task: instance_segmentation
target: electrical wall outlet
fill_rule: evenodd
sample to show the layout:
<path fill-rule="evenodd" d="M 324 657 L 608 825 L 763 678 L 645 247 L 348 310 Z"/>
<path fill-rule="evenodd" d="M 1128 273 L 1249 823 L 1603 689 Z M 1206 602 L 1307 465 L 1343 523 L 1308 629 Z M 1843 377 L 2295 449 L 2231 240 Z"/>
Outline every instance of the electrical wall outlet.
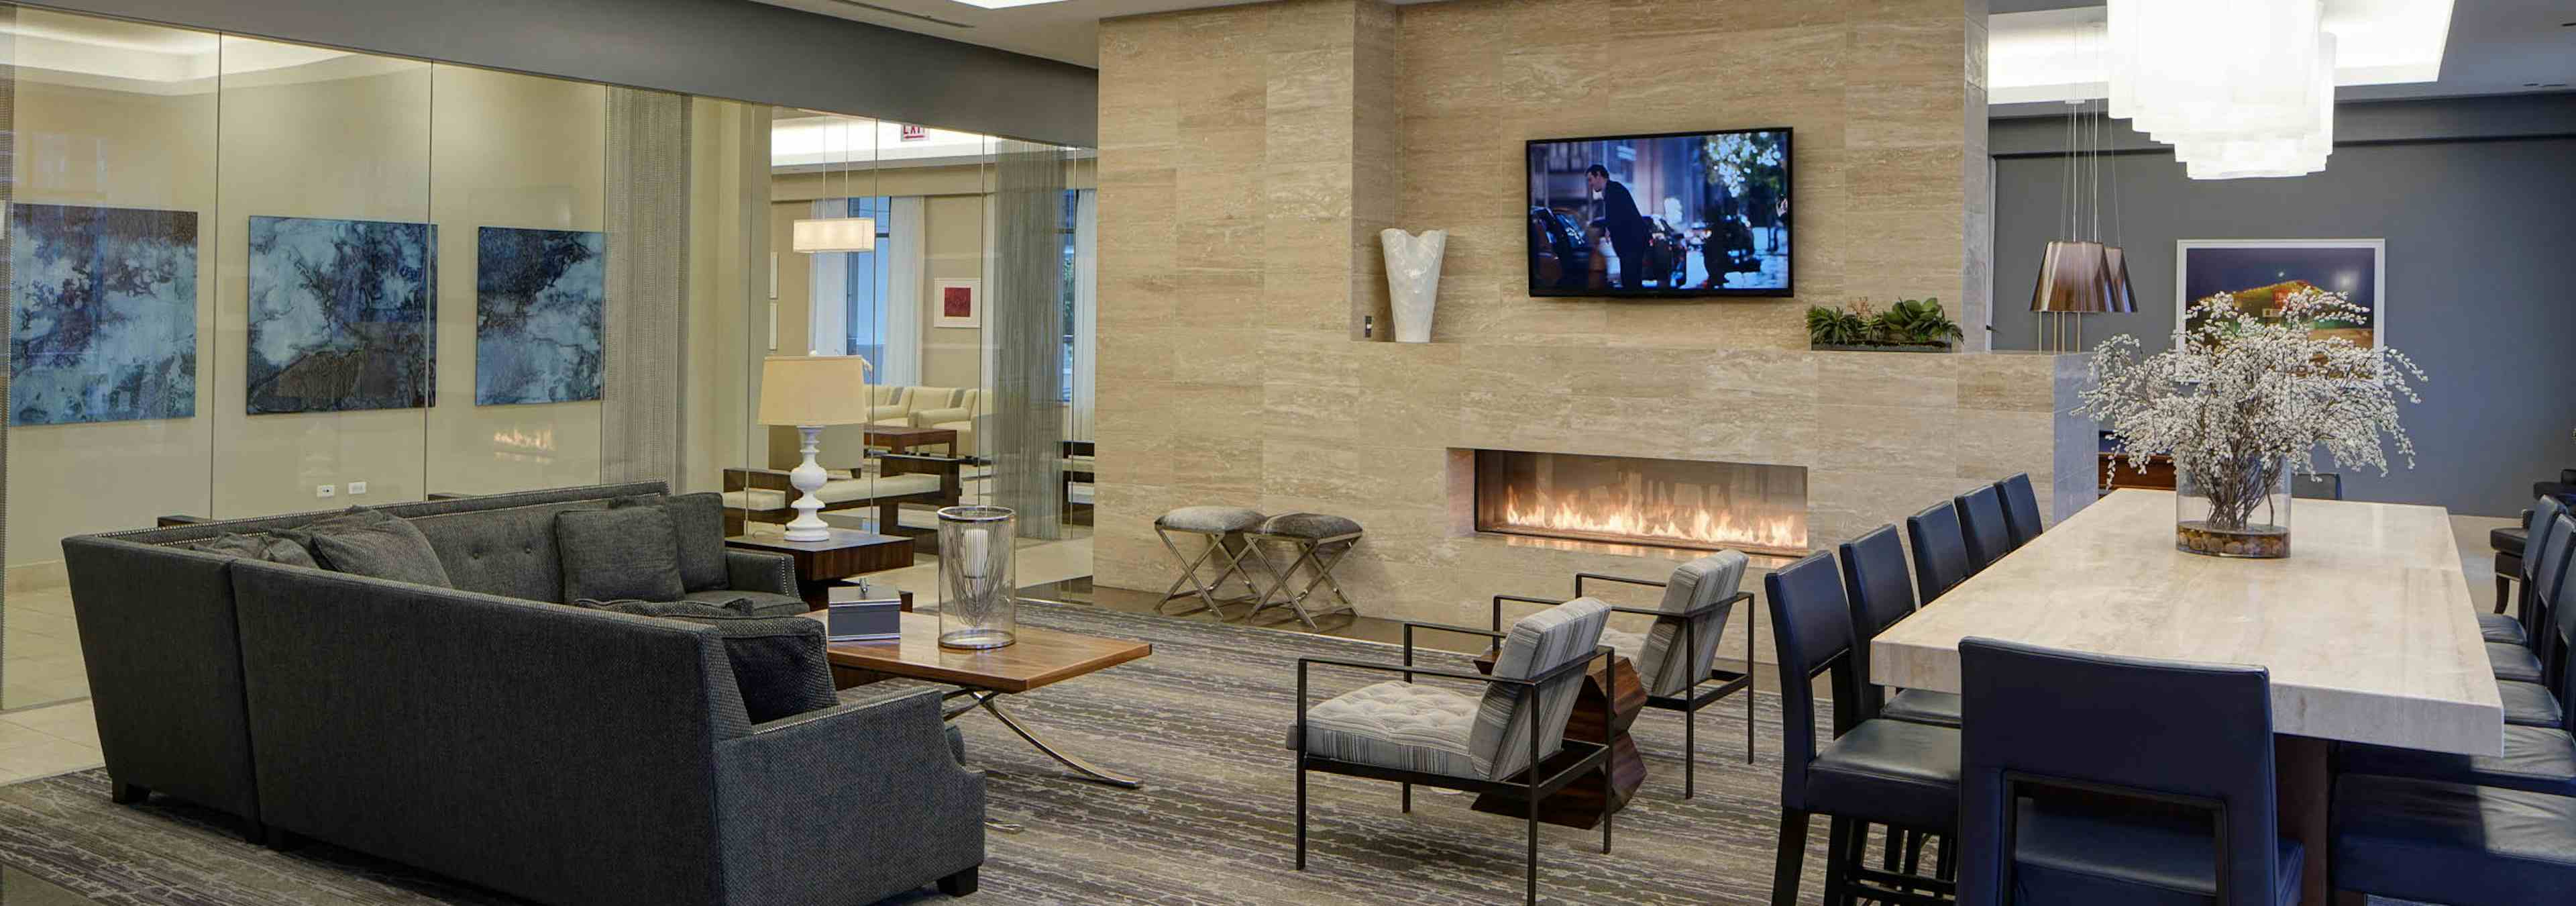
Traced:
<path fill-rule="evenodd" d="M 365 495 L 368 491 L 368 484 L 364 481 L 353 481 L 348 483 L 347 488 L 347 493 L 353 496 Z"/>
<path fill-rule="evenodd" d="M 316 485 L 315 493 L 317 498 L 325 499 L 334 497 L 336 492 L 336 487 L 330 484 Z"/>

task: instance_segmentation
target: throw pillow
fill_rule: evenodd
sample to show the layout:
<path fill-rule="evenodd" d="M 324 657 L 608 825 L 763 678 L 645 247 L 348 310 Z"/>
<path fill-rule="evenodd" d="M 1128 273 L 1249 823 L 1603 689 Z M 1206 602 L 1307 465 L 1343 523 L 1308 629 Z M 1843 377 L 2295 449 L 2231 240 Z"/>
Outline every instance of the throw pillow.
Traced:
<path fill-rule="evenodd" d="M 660 507 L 630 507 L 620 509 L 564 511 L 555 515 L 554 529 L 561 560 L 563 601 L 626 599 L 672 602 L 684 594 L 671 518 Z"/>
<path fill-rule="evenodd" d="M 362 507 L 351 507 L 348 511 L 275 534 L 306 547 L 322 569 L 442 588 L 454 587 L 440 559 L 425 535 L 406 519 Z"/>
<path fill-rule="evenodd" d="M 270 534 L 240 534 L 228 532 L 214 538 L 201 541 L 191 545 L 192 549 L 207 553 L 306 567 L 320 567 L 311 552 L 296 541 Z"/>
<path fill-rule="evenodd" d="M 724 544 L 722 496 L 714 491 L 674 496 L 655 494 L 619 498 L 611 503 L 612 508 L 639 506 L 659 506 L 672 520 L 684 589 L 690 592 L 725 589 L 730 583 Z"/>
<path fill-rule="evenodd" d="M 628 614 L 674 619 L 715 627 L 723 636 L 729 662 L 750 721 L 757 724 L 837 705 L 821 622 L 806 617 L 748 617 L 711 605 L 692 602 L 608 602 L 598 608 Z"/>

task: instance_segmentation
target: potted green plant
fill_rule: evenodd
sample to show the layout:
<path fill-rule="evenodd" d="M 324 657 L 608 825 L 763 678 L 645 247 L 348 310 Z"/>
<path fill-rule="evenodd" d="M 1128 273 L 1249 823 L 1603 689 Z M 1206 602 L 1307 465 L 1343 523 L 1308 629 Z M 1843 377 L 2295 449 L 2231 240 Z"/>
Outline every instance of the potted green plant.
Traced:
<path fill-rule="evenodd" d="M 1812 348 L 1823 350 L 1926 352 L 1947 352 L 1964 335 L 1961 327 L 1948 317 L 1936 297 L 1919 300 L 1899 300 L 1884 312 L 1874 312 L 1865 300 L 1848 307 L 1810 306 L 1806 317 Z"/>

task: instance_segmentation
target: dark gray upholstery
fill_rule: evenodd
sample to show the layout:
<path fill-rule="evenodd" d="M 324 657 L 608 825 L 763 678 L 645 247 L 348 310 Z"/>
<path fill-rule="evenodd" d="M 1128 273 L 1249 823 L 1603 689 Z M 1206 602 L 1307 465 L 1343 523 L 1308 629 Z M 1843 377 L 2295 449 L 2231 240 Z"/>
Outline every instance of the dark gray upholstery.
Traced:
<path fill-rule="evenodd" d="M 753 617 L 726 607 L 692 601 L 658 602 L 629 601 L 608 604 L 599 609 L 634 615 L 683 620 L 716 628 L 724 635 L 728 661 L 749 719 L 757 724 L 836 705 L 822 622 L 798 617 Z"/>
<path fill-rule="evenodd" d="M 727 589 L 728 575 L 725 555 L 722 494 L 715 492 L 703 492 L 686 495 L 641 495 L 613 500 L 612 508 L 651 506 L 661 508 L 671 519 L 678 542 L 679 568 L 685 590 L 692 592 Z"/>
<path fill-rule="evenodd" d="M 862 904 L 928 883 L 981 862 L 981 777 L 958 766 L 944 738 L 935 692 L 816 711 L 758 726 L 745 713 L 719 630 L 687 623 L 506 599 L 242 561 L 233 571 L 262 811 L 270 825 L 549 904 Z"/>
<path fill-rule="evenodd" d="M 556 542 L 562 559 L 563 586 L 560 600 L 633 598 L 651 601 L 675 601 L 684 593 L 673 521 L 662 507 L 634 506 L 617 509 L 563 512 L 555 517 Z"/>
<path fill-rule="evenodd" d="M 794 616 L 803 614 L 815 609 L 802 598 L 797 595 L 763 591 L 741 591 L 725 589 L 686 592 L 679 600 L 721 606 L 745 616 Z"/>
<path fill-rule="evenodd" d="M 319 564 L 308 549 L 295 540 L 267 533 L 241 534 L 226 533 L 215 538 L 189 544 L 193 549 L 222 556 L 237 557 L 306 567 L 319 568 Z"/>
<path fill-rule="evenodd" d="M 744 706 L 721 632 L 711 627 L 558 606 L 560 566 L 551 534 L 554 515 L 662 488 L 636 482 L 381 507 L 419 527 L 460 588 L 445 589 L 212 554 L 175 546 L 225 535 L 287 531 L 331 513 L 290 515 L 66 538 L 63 543 L 105 760 L 115 781 L 234 813 L 263 828 L 290 830 L 549 904 L 866 904 L 976 866 L 982 861 L 982 778 L 960 768 L 933 691 L 831 707 L 756 726 Z M 727 550 L 726 573 L 738 597 L 772 601 L 795 591 L 787 556 Z"/>
<path fill-rule="evenodd" d="M 450 578 L 427 537 L 416 527 L 397 516 L 361 507 L 353 507 L 343 513 L 276 533 L 305 546 L 324 569 L 443 588 L 452 587 Z"/>

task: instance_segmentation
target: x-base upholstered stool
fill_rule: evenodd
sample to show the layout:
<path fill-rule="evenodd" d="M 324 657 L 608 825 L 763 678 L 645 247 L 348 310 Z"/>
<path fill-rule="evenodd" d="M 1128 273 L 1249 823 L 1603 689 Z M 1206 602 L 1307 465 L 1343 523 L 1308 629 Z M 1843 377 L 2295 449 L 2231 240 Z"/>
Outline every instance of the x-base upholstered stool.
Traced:
<path fill-rule="evenodd" d="M 1259 555 L 1254 560 L 1271 575 L 1272 587 L 1260 594 L 1247 618 L 1274 604 L 1286 604 L 1309 629 L 1317 628 L 1316 616 L 1338 613 L 1356 613 L 1355 606 L 1332 575 L 1332 570 L 1355 545 L 1363 530 L 1358 522 L 1344 517 L 1313 513 L 1294 513 L 1271 517 L 1244 534 Z M 1276 569 L 1260 546 L 1265 543 L 1287 544 L 1296 552 L 1285 572 Z M 1321 586 L 1328 586 L 1339 606 L 1321 610 L 1308 610 L 1307 602 Z M 1289 587 L 1303 568 L 1309 576 L 1303 587 L 1291 595 Z"/>
<path fill-rule="evenodd" d="M 1158 604 L 1195 595 L 1204 606 L 1172 615 L 1184 615 L 1213 610 L 1222 619 L 1221 604 L 1251 601 L 1257 606 L 1264 594 L 1244 566 L 1244 558 L 1252 552 L 1252 545 L 1242 534 L 1263 524 L 1265 516 L 1251 508 L 1207 505 L 1183 507 L 1169 511 L 1156 520 L 1155 531 L 1183 570 Z M 1194 557 L 1184 553 L 1173 537 L 1175 533 L 1197 535 L 1205 539 L 1205 547 Z M 1222 599 L 1219 594 L 1229 577 L 1244 582 L 1246 596 Z M 1201 582 L 1200 569 L 1205 564 L 1219 567 L 1213 581 Z"/>

